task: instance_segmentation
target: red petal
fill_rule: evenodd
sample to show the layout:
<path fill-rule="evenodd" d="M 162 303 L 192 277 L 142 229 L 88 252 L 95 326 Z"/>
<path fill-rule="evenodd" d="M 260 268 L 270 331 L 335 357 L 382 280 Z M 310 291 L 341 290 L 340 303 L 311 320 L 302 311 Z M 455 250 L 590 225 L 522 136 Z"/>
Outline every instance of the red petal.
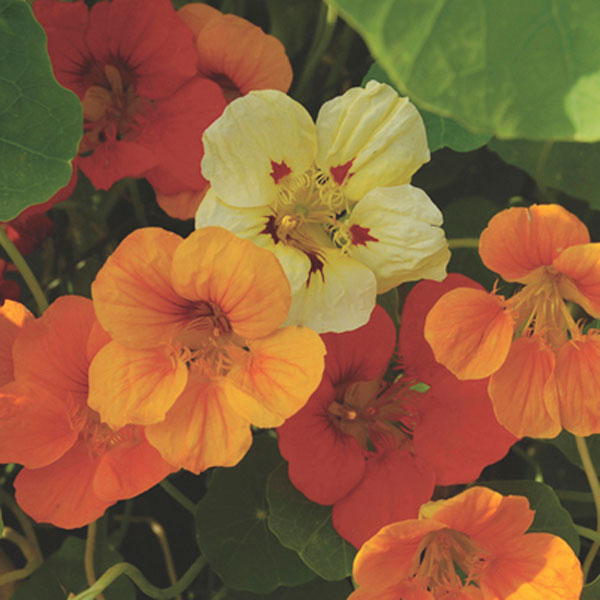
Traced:
<path fill-rule="evenodd" d="M 289 463 L 288 474 L 293 484 L 310 499 L 321 504 L 332 504 L 347 494 L 362 478 L 365 468 L 365 458 L 363 452 L 353 437 L 345 434 L 335 428 L 328 412 L 329 405 L 335 401 L 335 392 L 328 378 L 325 377 L 320 386 L 312 396 L 306 406 L 277 429 L 280 452 Z"/>
<path fill-rule="evenodd" d="M 431 498 L 435 482 L 434 471 L 427 463 L 403 450 L 395 450 L 369 458 L 363 480 L 346 496 L 334 505 L 332 518 L 334 527 L 340 535 L 358 548 L 384 526 L 394 522 L 417 517 L 420 506 Z"/>

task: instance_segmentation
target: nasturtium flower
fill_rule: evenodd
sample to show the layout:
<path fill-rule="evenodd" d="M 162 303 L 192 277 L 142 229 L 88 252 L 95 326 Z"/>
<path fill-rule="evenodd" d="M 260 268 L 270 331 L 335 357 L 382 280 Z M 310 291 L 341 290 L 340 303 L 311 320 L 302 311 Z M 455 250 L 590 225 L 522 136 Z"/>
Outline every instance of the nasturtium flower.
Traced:
<path fill-rule="evenodd" d="M 558 205 L 535 205 L 528 208 L 510 208 L 493 217 L 480 237 L 479 253 L 485 265 L 507 281 L 523 285 L 511 298 L 479 290 L 461 288 L 451 291 L 439 300 L 427 317 L 425 334 L 437 359 L 461 379 L 482 379 L 490 376 L 488 389 L 498 421 L 517 436 L 554 437 L 564 428 L 577 435 L 585 436 L 600 432 L 600 334 L 594 329 L 584 332 L 572 315 L 566 301 L 576 302 L 592 317 L 600 318 L 600 243 L 590 243 L 588 230 L 579 219 Z"/>
<path fill-rule="evenodd" d="M 327 349 L 323 381 L 305 407 L 278 429 L 280 452 L 289 462 L 288 474 L 292 483 L 312 501 L 322 504 L 333 504 L 332 524 L 343 537 L 358 547 L 384 525 L 398 520 L 416 517 L 420 506 L 431 499 L 435 485 L 449 485 L 468 482 L 477 478 L 483 467 L 500 459 L 516 439 L 497 423 L 483 382 L 460 382 L 435 360 L 423 336 L 424 316 L 440 295 L 458 285 L 478 285 L 461 275 L 449 275 L 444 282 L 419 282 L 406 298 L 398 345 L 405 374 L 393 383 L 382 381 L 395 346 L 395 327 L 382 307 L 376 306 L 368 323 L 355 331 L 322 336 Z M 419 382 L 430 386 L 425 393 L 413 388 Z"/>
<path fill-rule="evenodd" d="M 0 396 L 0 462 L 15 462 L 24 465 L 14 481 L 16 500 L 24 511 L 37 521 L 51 523 L 59 527 L 72 528 L 81 527 L 100 517 L 107 508 L 121 499 L 135 496 L 153 486 L 174 470 L 146 440 L 144 428 L 134 425 L 113 429 L 101 422 L 98 414 L 88 406 L 88 374 L 90 362 L 96 353 L 109 339 L 96 320 L 91 300 L 76 296 L 64 296 L 55 301 L 39 319 L 32 318 L 22 306 L 7 302 L 0 311 L 0 357 L 2 361 Z M 13 374 L 5 373 L 7 352 L 12 352 Z"/>
<path fill-rule="evenodd" d="M 443 279 L 450 252 L 442 229 L 442 214 L 423 191 L 410 185 L 412 174 L 429 159 L 425 129 L 416 108 L 405 98 L 400 98 L 391 87 L 372 81 L 364 88 L 353 88 L 322 106 L 315 124 L 303 106 L 276 90 L 255 91 L 231 102 L 220 118 L 203 135 L 205 153 L 201 169 L 211 185 L 196 215 L 196 226 L 219 225 L 272 251 L 279 259 L 291 285 L 292 303 L 287 322 L 306 325 L 320 332 L 342 332 L 360 327 L 368 321 L 376 296 L 403 282 L 424 278 Z"/>
<path fill-rule="evenodd" d="M 220 88 L 215 82 L 197 76 L 197 56 L 192 31 L 178 18 L 170 0 L 118 0 L 98 2 L 89 10 L 82 0 L 67 3 L 56 0 L 34 0 L 33 11 L 48 36 L 48 49 L 57 81 L 78 95 L 83 104 L 84 133 L 76 163 L 98 189 L 107 189 L 123 177 L 146 177 L 154 187 L 167 194 L 207 187 L 197 163 L 202 154 L 201 136 L 206 126 L 220 115 L 226 103 Z"/>
<path fill-rule="evenodd" d="M 581 566 L 574 552 L 562 538 L 548 533 L 526 533 L 533 521 L 535 511 L 531 510 L 527 498 L 520 496 L 504 496 L 485 487 L 473 487 L 450 499 L 427 503 L 421 508 L 418 519 L 405 520 L 384 527 L 363 545 L 354 560 L 353 575 L 359 587 L 349 596 L 349 600 L 494 600 L 578 600 L 583 587 L 583 578 Z"/>
<path fill-rule="evenodd" d="M 322 377 L 324 346 L 318 334 L 306 328 L 294 327 L 280 328 L 290 306 L 290 287 L 278 262 L 271 253 L 221 228 L 205 228 L 194 232 L 186 239 L 159 228 L 138 229 L 124 240 L 100 270 L 91 290 L 98 320 L 114 339 L 95 356 L 90 373 L 90 406 L 99 412 L 103 421 L 116 428 L 130 424 L 147 425 L 148 439 L 169 463 L 197 472 L 212 466 L 236 465 L 252 443 L 250 424 L 260 427 L 277 427 L 304 405 Z"/>
<path fill-rule="evenodd" d="M 275 37 L 264 33 L 259 27 L 242 18 L 232 14 L 224 14 L 207 4 L 192 1 L 176 11 L 178 15 L 194 34 L 198 56 L 197 67 L 199 75 L 219 83 L 227 102 L 252 90 L 267 89 L 276 89 L 287 93 L 292 80 L 292 69 L 283 44 Z M 173 218 L 184 219 L 192 219 L 206 192 L 205 187 L 200 189 L 187 190 L 174 194 L 166 194 L 156 189 L 156 199 L 161 208 Z M 198 162 L 202 156 L 196 156 Z"/>
<path fill-rule="evenodd" d="M 27 308 L 21 303 L 7 299 L 0 307 L 0 387 L 13 380 L 13 369 L 12 348 L 15 340 L 24 323 L 33 316 Z"/>

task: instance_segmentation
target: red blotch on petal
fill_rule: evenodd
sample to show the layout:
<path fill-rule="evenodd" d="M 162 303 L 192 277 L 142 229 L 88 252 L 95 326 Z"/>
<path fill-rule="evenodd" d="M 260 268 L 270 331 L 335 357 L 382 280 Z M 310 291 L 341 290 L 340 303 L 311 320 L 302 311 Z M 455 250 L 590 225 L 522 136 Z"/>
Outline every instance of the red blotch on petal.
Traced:
<path fill-rule="evenodd" d="M 354 174 L 349 174 L 349 171 L 352 166 L 354 158 L 344 164 L 334 167 L 330 167 L 330 173 L 334 180 L 338 185 L 342 185 L 346 179 L 348 179 Z"/>
<path fill-rule="evenodd" d="M 361 245 L 366 246 L 368 241 L 372 241 L 377 242 L 380 240 L 370 235 L 370 228 L 364 228 L 359 225 L 355 224 L 349 228 L 352 239 L 352 244 L 356 246 L 357 245 Z"/>
<path fill-rule="evenodd" d="M 282 160 L 279 164 L 271 159 L 271 164 L 272 170 L 270 174 L 276 185 L 284 177 L 288 175 L 292 172 L 291 168 Z"/>

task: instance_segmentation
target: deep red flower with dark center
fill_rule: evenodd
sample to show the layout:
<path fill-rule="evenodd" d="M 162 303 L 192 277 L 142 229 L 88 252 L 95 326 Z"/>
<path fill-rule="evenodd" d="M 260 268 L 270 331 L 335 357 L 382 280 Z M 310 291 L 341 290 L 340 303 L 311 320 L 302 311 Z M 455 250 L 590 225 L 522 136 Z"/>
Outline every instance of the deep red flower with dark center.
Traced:
<path fill-rule="evenodd" d="M 443 293 L 458 286 L 478 286 L 462 275 L 449 275 L 444 282 L 423 281 L 416 285 L 406 300 L 398 343 L 405 374 L 394 382 L 382 381 L 395 346 L 395 328 L 383 309 L 376 307 L 368 324 L 352 332 L 322 335 L 327 348 L 325 373 L 320 386 L 303 409 L 278 429 L 280 451 L 289 462 L 289 476 L 294 485 L 310 499 L 321 504 L 333 504 L 333 525 L 340 534 L 357 547 L 388 523 L 417 516 L 419 507 L 433 496 L 434 486 L 465 483 L 476 479 L 483 467 L 500 459 L 516 439 L 496 422 L 484 383 L 459 381 L 435 360 L 423 336 L 424 320 L 429 309 Z M 430 388 L 424 393 L 413 388 L 420 381 Z"/>
<path fill-rule="evenodd" d="M 84 133 L 77 163 L 98 189 L 107 189 L 124 176 L 145 177 L 160 191 L 171 194 L 190 189 L 202 189 L 208 184 L 201 176 L 199 162 L 202 155 L 201 137 L 205 128 L 220 115 L 225 105 L 223 94 L 216 83 L 197 76 L 196 65 L 197 58 L 193 35 L 177 16 L 169 0 L 118 0 L 98 2 L 89 11 L 82 0 L 67 4 L 56 0 L 36 0 L 33 8 L 48 37 L 48 48 L 57 80 L 79 95 L 83 105 Z"/>

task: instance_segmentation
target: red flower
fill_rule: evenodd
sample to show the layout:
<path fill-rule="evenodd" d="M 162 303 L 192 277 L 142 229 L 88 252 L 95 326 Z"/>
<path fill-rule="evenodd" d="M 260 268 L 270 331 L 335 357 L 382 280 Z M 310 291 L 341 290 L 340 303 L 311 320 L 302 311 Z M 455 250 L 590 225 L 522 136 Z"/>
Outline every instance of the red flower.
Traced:
<path fill-rule="evenodd" d="M 340 535 L 358 547 L 383 526 L 394 521 L 416 517 L 420 506 L 431 498 L 434 486 L 464 483 L 476 479 L 483 467 L 501 458 L 516 439 L 496 422 L 486 390 L 486 382 L 461 382 L 435 361 L 423 334 L 425 315 L 441 294 L 459 285 L 475 287 L 479 285 L 462 275 L 449 275 L 443 282 L 423 281 L 416 285 L 406 299 L 398 345 L 406 372 L 393 384 L 382 381 L 394 348 L 394 326 L 384 310 L 377 306 L 366 326 L 347 333 L 322 335 L 327 348 L 325 373 L 321 385 L 303 409 L 278 429 L 280 451 L 289 462 L 289 476 L 294 485 L 310 499 L 321 504 L 333 504 L 333 524 Z M 430 387 L 424 394 L 412 388 L 419 381 Z"/>
<path fill-rule="evenodd" d="M 188 189 L 201 189 L 207 185 L 200 172 L 199 162 L 202 155 L 201 137 L 204 130 L 223 110 L 225 101 L 219 87 L 213 82 L 196 76 L 196 53 L 192 32 L 179 20 L 169 0 L 118 0 L 96 3 L 89 12 L 82 0 L 67 4 L 56 0 L 35 0 L 34 10 L 48 37 L 48 47 L 56 78 L 63 85 L 77 93 L 83 104 L 84 134 L 77 163 L 98 189 L 107 189 L 124 176 L 145 177 L 162 192 L 172 194 Z"/>

